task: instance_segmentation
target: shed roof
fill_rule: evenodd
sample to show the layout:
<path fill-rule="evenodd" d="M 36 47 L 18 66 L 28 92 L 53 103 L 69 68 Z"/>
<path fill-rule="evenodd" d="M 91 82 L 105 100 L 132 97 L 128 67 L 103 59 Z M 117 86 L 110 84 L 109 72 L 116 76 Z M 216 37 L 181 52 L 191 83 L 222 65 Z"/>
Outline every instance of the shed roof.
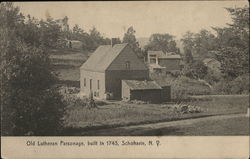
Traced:
<path fill-rule="evenodd" d="M 136 80 L 121 80 L 123 81 L 129 86 L 131 90 L 143 90 L 158 89 L 162 89 L 161 86 L 160 86 L 154 81 L 145 81 L 147 80 L 142 81 Z"/>
<path fill-rule="evenodd" d="M 98 47 L 95 51 L 89 58 L 81 67 L 81 69 L 85 69 L 86 70 L 103 72 L 106 70 L 113 61 L 122 51 L 127 45 L 127 43 L 122 43 L 124 44 L 117 44 L 112 47 L 111 45 L 102 45 Z"/>
<path fill-rule="evenodd" d="M 167 68 L 159 65 L 160 64 L 153 63 L 148 65 L 151 66 L 149 67 L 156 69 L 160 69 Z"/>

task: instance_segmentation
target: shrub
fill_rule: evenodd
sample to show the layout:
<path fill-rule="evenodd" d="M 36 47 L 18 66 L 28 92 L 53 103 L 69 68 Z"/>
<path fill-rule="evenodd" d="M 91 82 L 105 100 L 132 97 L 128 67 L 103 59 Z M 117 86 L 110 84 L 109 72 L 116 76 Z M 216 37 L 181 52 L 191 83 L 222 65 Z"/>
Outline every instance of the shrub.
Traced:
<path fill-rule="evenodd" d="M 243 75 L 238 77 L 231 82 L 230 81 L 231 89 L 231 93 L 236 94 L 245 94 L 249 93 L 249 74 L 245 74 L 247 75 Z"/>
<path fill-rule="evenodd" d="M 245 94 L 249 93 L 249 75 L 247 74 L 240 76 L 236 78 L 235 79 L 230 81 L 231 80 L 222 80 L 214 85 L 214 90 L 212 91 L 216 94 Z"/>
<path fill-rule="evenodd" d="M 177 79 L 172 82 L 171 83 L 171 89 L 172 95 L 171 93 L 172 99 L 173 99 L 178 102 L 179 101 L 185 100 L 189 98 L 187 97 L 190 95 L 201 95 L 210 94 L 211 91 L 209 87 L 202 82 L 197 80 L 191 79 L 185 76 L 181 76 L 177 78 Z"/>
<path fill-rule="evenodd" d="M 185 104 L 181 103 L 180 104 L 176 104 L 172 106 L 173 109 L 178 112 L 183 114 L 190 113 L 200 113 L 204 111 L 199 107 L 194 105 Z"/>

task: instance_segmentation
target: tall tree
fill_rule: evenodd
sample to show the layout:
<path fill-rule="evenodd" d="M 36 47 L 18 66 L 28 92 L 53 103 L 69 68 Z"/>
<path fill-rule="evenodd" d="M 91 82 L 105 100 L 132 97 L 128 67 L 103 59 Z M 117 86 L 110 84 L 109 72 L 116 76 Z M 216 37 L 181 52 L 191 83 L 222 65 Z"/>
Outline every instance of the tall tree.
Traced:
<path fill-rule="evenodd" d="M 184 54 L 184 61 L 186 64 L 190 64 L 193 63 L 193 59 L 194 61 L 193 57 L 192 52 L 194 44 L 194 33 L 192 33 L 188 31 L 183 37 L 181 40 L 181 43 L 182 41 L 184 48 L 183 46 Z"/>
<path fill-rule="evenodd" d="M 188 57 L 187 58 L 187 61 L 190 61 L 193 57 L 200 59 L 198 60 L 202 60 L 205 58 L 209 57 L 214 56 L 211 51 L 215 50 L 217 47 L 218 46 L 216 42 L 215 37 L 212 33 L 208 31 L 203 29 L 199 33 L 195 33 L 187 32 L 183 37 L 181 40 L 183 44 L 184 48 L 184 56 Z"/>
<path fill-rule="evenodd" d="M 131 27 L 129 27 L 127 31 L 124 35 L 123 39 L 123 43 L 128 43 L 129 45 L 137 55 L 139 58 L 143 58 L 143 53 L 140 47 L 139 48 L 139 43 L 137 42 L 135 34 L 136 32 L 133 27 L 132 25 Z"/>
<path fill-rule="evenodd" d="M 20 12 L 19 14 L 19 8 L 13 6 L 13 4 L 8 2 L 9 3 L 0 3 L 0 44 L 1 54 L 0 58 L 1 62 L 0 69 L 1 89 L 0 93 L 1 113 L 1 131 L 2 135 L 55 135 L 59 132 L 62 125 L 62 118 L 64 114 L 64 103 L 62 102 L 62 98 L 57 89 L 54 85 L 57 79 L 53 73 L 48 56 L 43 50 L 32 45 L 23 36 L 23 34 L 19 34 L 22 29 L 28 27 L 26 26 L 31 24 L 24 24 L 24 18 Z M 35 39 L 31 34 L 29 38 Z M 31 30 L 33 28 L 29 26 Z"/>
<path fill-rule="evenodd" d="M 56 43 L 60 36 L 60 32 L 61 28 L 59 24 L 53 18 L 49 17 L 45 20 L 47 21 L 41 20 L 39 24 L 40 28 L 39 27 L 40 33 L 40 40 L 42 44 L 43 45 L 47 48 L 54 48 L 56 44 Z"/>
<path fill-rule="evenodd" d="M 149 44 L 145 46 L 145 49 L 148 50 L 160 51 L 167 52 L 174 52 L 178 54 L 180 53 L 178 48 L 176 46 L 176 42 L 174 40 L 174 36 L 173 36 L 169 34 L 152 34 L 149 39 Z"/>
<path fill-rule="evenodd" d="M 217 33 L 217 35 L 216 40 L 219 45 L 218 49 L 217 50 L 217 59 L 221 62 L 222 70 L 225 76 L 225 78 L 233 79 L 240 75 L 241 75 L 245 74 L 249 72 L 249 7 L 246 6 L 242 8 L 227 8 L 227 10 L 231 15 L 233 22 L 232 24 L 228 24 L 228 27 L 220 28 L 214 28 L 214 29 Z"/>

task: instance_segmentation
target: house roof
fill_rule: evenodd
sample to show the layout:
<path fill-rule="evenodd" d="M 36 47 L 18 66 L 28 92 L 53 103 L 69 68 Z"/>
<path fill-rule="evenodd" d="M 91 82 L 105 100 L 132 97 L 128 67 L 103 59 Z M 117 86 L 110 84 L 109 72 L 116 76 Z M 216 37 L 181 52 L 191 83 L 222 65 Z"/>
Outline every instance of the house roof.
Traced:
<path fill-rule="evenodd" d="M 113 61 L 122 51 L 127 45 L 127 43 L 122 43 L 124 44 L 117 44 L 112 47 L 111 45 L 102 45 L 97 48 L 94 53 L 92 53 L 88 60 L 81 66 L 81 70 L 82 69 L 93 71 L 104 72 L 109 66 Z"/>
<path fill-rule="evenodd" d="M 169 52 L 165 54 L 163 51 L 148 51 L 148 54 L 151 55 L 155 55 L 159 58 L 170 59 L 180 59 L 181 58 L 180 55 L 178 55 L 173 52 Z"/>
<path fill-rule="evenodd" d="M 164 56 L 165 55 L 163 51 L 148 51 L 148 54 L 151 55 Z"/>
<path fill-rule="evenodd" d="M 177 54 L 173 55 L 169 55 L 167 54 L 162 56 L 161 56 L 158 58 L 171 59 L 180 59 L 181 58 L 180 55 L 175 55 Z"/>
<path fill-rule="evenodd" d="M 129 86 L 131 90 L 142 90 L 157 89 L 162 89 L 155 81 L 151 81 L 143 80 L 145 81 L 133 80 L 121 80 L 123 81 Z"/>
<path fill-rule="evenodd" d="M 153 63 L 149 65 L 151 67 L 155 69 L 162 69 L 167 67 L 160 66 L 159 64 L 158 64 Z"/>

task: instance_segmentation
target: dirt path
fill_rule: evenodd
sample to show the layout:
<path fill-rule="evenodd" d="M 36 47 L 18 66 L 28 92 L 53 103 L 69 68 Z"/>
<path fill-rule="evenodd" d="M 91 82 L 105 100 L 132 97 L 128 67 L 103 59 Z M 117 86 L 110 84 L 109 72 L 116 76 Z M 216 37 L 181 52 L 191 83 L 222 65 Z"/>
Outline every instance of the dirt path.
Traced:
<path fill-rule="evenodd" d="M 232 115 L 223 115 L 191 119 L 175 121 L 158 123 L 132 126 L 122 127 L 117 128 L 105 129 L 83 132 L 82 135 L 109 136 L 152 136 L 173 135 L 171 136 L 180 135 L 249 135 L 249 118 L 246 117 L 246 114 L 234 114 Z"/>

